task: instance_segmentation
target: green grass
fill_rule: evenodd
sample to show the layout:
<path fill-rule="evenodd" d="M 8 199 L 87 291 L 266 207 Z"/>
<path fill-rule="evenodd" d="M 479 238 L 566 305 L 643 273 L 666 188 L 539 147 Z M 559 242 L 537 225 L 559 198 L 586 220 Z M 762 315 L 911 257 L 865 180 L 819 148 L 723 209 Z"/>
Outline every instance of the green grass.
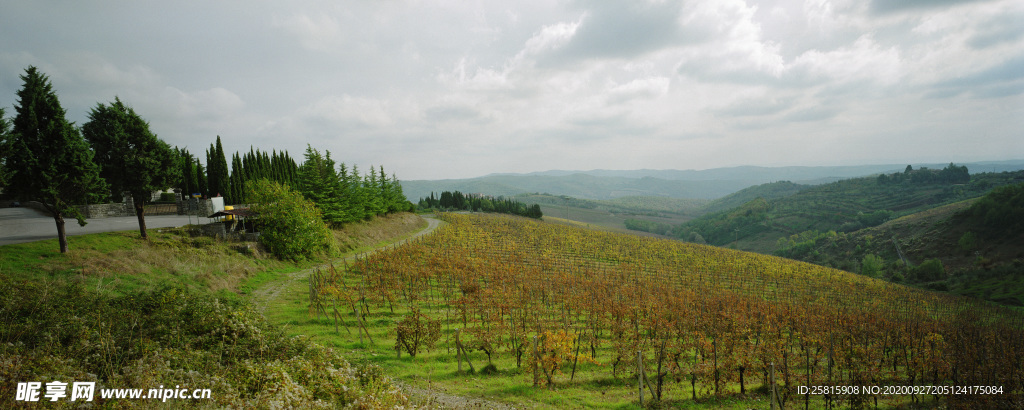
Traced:
<path fill-rule="evenodd" d="M 239 283 L 254 275 L 267 271 L 283 271 L 300 267 L 251 251 L 259 248 L 253 243 L 216 241 L 212 238 L 190 236 L 185 228 L 170 229 L 153 229 L 149 231 L 149 241 L 140 239 L 136 232 L 115 232 L 76 236 L 72 238 L 70 251 L 66 254 L 58 253 L 56 239 L 20 244 L 0 246 L 0 273 L 16 280 L 36 280 L 43 277 L 53 280 L 79 283 L 86 287 L 120 295 L 141 290 L 153 289 L 166 285 L 177 285 L 194 291 L 220 293 L 237 291 Z"/>
<path fill-rule="evenodd" d="M 338 349 L 349 360 L 355 363 L 374 364 L 384 368 L 389 375 L 410 384 L 461 396 L 485 398 L 523 407 L 637 409 L 636 378 L 631 374 L 620 374 L 618 378 L 612 376 L 608 364 L 615 356 L 607 342 L 598 351 L 598 364 L 579 363 L 575 379 L 570 381 L 571 367 L 565 367 L 554 376 L 555 386 L 551 389 L 532 386 L 532 374 L 524 356 L 522 366 L 517 368 L 514 355 L 504 352 L 495 357 L 493 363 L 499 370 L 494 374 L 482 374 L 481 369 L 488 364 L 486 355 L 479 351 L 470 352 L 469 358 L 477 372 L 471 373 L 467 364 L 463 363 L 463 371 L 459 372 L 453 349 L 454 326 L 442 326 L 442 337 L 432 349 L 421 352 L 414 358 L 403 352 L 400 359 L 395 352 L 395 323 L 410 311 L 405 304 L 396 302 L 393 313 L 389 307 L 374 307 L 366 318 L 372 342 L 364 335 L 361 341 L 356 316 L 350 308 L 337 308 L 342 312 L 341 325 L 336 333 L 333 319 L 309 315 L 308 281 L 292 281 L 278 299 L 270 302 L 266 315 L 271 322 L 281 324 L 288 335 L 305 335 L 322 345 Z M 698 391 L 698 401 L 693 403 L 689 384 L 666 380 L 664 397 L 666 405 L 673 407 L 756 408 L 766 406 L 765 398 L 749 393 L 761 385 L 758 375 L 746 372 L 748 396 L 739 396 L 739 383 L 725 384 L 725 393 L 717 398 L 705 391 Z M 445 318 L 445 309 L 437 305 L 426 307 L 425 313 L 435 318 Z M 350 286 L 358 282 L 354 275 L 349 275 Z M 650 393 L 645 391 L 646 398 L 650 401 Z"/>

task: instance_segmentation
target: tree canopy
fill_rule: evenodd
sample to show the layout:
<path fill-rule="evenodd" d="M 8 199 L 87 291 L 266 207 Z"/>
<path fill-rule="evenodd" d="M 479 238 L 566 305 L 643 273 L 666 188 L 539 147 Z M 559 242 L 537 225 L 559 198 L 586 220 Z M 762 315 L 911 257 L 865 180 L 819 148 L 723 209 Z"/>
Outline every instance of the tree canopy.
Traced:
<path fill-rule="evenodd" d="M 100 202 L 107 191 L 107 185 L 100 176 L 100 169 L 94 161 L 93 154 L 77 127 L 65 119 L 66 112 L 62 107 L 49 79 L 35 67 L 29 66 L 21 77 L 24 86 L 17 92 L 18 100 L 15 106 L 12 134 L 8 139 L 10 152 L 3 167 L 9 172 L 9 182 L 5 190 L 18 199 L 40 202 L 53 216 L 57 226 L 60 251 L 65 254 L 68 249 L 66 234 L 64 227 L 64 216 L 75 217 L 80 225 L 86 225 L 85 218 L 74 205 L 83 203 Z"/>
<path fill-rule="evenodd" d="M 0 190 L 7 185 L 7 176 L 8 172 L 6 169 L 5 164 L 10 153 L 10 145 L 9 141 L 10 135 L 10 123 L 6 118 L 4 109 L 0 107 Z"/>
<path fill-rule="evenodd" d="M 120 200 L 122 192 L 129 192 L 132 197 L 142 238 L 147 238 L 144 214 L 144 205 L 150 198 L 152 192 L 169 188 L 180 178 L 176 151 L 150 131 L 149 124 L 130 107 L 125 105 L 118 97 L 108 105 L 100 103 L 89 112 L 89 121 L 82 128 L 83 134 L 94 150 L 97 162 L 101 168 L 100 174 L 110 186 L 110 197 Z"/>

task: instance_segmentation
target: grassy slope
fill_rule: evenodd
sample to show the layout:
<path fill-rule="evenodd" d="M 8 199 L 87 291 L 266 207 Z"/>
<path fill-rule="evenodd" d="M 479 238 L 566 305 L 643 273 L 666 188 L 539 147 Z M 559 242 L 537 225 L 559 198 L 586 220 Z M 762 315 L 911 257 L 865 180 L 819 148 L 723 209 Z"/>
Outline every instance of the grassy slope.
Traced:
<path fill-rule="evenodd" d="M 255 242 L 226 242 L 203 236 L 190 236 L 185 228 L 150 229 L 150 241 L 139 241 L 137 232 L 128 231 L 76 236 L 70 240 L 71 251 L 67 254 L 59 254 L 56 239 L 19 244 L 0 246 L 0 274 L 15 280 L 40 280 L 80 283 L 87 287 L 111 292 L 116 295 L 168 285 L 178 285 L 194 291 L 211 292 L 231 299 L 255 285 L 251 281 L 266 281 L 268 277 L 308 267 L 313 263 L 293 264 L 280 261 L 264 253 Z M 342 250 L 348 252 L 373 246 L 387 239 L 422 228 L 424 221 L 413 214 L 399 214 L 380 218 L 334 231 Z"/>
<path fill-rule="evenodd" d="M 526 365 L 518 369 L 514 357 L 502 349 L 493 362 L 499 371 L 490 375 L 479 372 L 487 363 L 486 356 L 478 351 L 469 354 L 477 373 L 458 372 L 451 346 L 456 325 L 443 325 L 441 339 L 435 348 L 412 358 L 405 354 L 396 357 L 394 347 L 395 325 L 408 311 L 403 303 L 396 303 L 392 309 L 375 305 L 367 319 L 372 340 L 360 336 L 356 318 L 351 309 L 340 307 L 343 324 L 336 333 L 332 319 L 311 317 L 308 312 L 307 290 L 305 283 L 296 282 L 281 300 L 281 316 L 276 320 L 285 320 L 289 333 L 313 335 L 314 339 L 345 352 L 348 357 L 360 361 L 378 364 L 387 369 L 390 374 L 416 386 L 463 395 L 493 397 L 516 406 L 562 408 L 635 408 L 636 393 L 634 379 L 610 377 L 608 365 L 613 355 L 608 346 L 598 349 L 598 361 L 605 364 L 580 364 L 575 381 L 569 381 L 569 368 L 556 377 L 557 388 L 553 391 L 532 388 L 530 384 L 531 375 Z M 738 396 L 739 384 L 733 383 L 726 388 L 733 393 L 718 401 L 708 398 L 704 391 L 700 407 L 731 408 L 767 408 L 761 395 Z M 815 271 L 824 270 L 818 267 L 773 257 L 713 248 L 702 248 L 730 258 L 753 256 L 750 263 L 774 264 L 781 262 L 791 265 L 788 269 Z M 897 285 L 888 284 L 845 272 L 834 271 L 829 279 L 820 279 L 821 283 L 813 287 L 823 289 L 838 286 L 843 280 L 885 288 L 902 288 Z M 671 403 L 675 406 L 695 406 L 689 399 L 689 386 L 685 383 L 670 383 L 671 397 L 683 398 Z M 754 390 L 759 385 L 758 376 L 752 373 L 747 381 L 747 388 Z M 445 318 L 445 309 L 430 308 L 431 317 Z M 556 223 L 578 226 L 582 224 L 546 216 Z M 358 279 L 350 278 L 347 286 L 358 286 Z M 562 249 L 552 249 L 556 253 L 569 251 Z M 455 247 L 468 245 L 450 244 Z"/>
<path fill-rule="evenodd" d="M 279 261 L 263 254 L 255 243 L 218 241 L 208 237 L 192 237 L 183 229 L 151 229 L 149 241 L 140 241 L 135 232 L 117 232 L 77 236 L 71 239 L 71 253 L 58 253 L 55 239 L 0 247 L 0 285 L 9 293 L 0 298 L 0 314 L 7 329 L 16 329 L 41 318 L 25 317 L 20 304 L 30 303 L 29 315 L 49 314 L 46 307 L 64 306 L 57 316 L 75 326 L 96 321 L 89 316 L 135 318 L 145 325 L 157 342 L 145 345 L 142 361 L 131 365 L 134 373 L 119 375 L 116 367 L 109 379 L 92 368 L 87 356 L 76 362 L 72 350 L 88 352 L 96 344 L 134 353 L 138 347 L 136 328 L 112 329 L 106 337 L 88 330 L 61 329 L 74 333 L 63 340 L 81 339 L 72 346 L 63 346 L 59 343 L 7 345 L 6 341 L 24 339 L 43 328 L 35 326 L 9 333 L 0 330 L 0 357 L 6 363 L 0 373 L 9 380 L 54 377 L 50 372 L 77 380 L 97 380 L 109 387 L 152 387 L 177 380 L 178 365 L 200 371 L 188 382 L 216 386 L 202 381 L 209 377 L 227 377 L 238 387 L 254 380 L 235 380 L 242 374 L 212 362 L 188 364 L 200 356 L 246 359 L 248 353 L 218 353 L 202 343 L 206 324 L 194 319 L 185 325 L 168 322 L 180 319 L 173 308 L 158 304 L 151 310 L 118 311 L 130 305 L 136 310 L 143 307 L 123 301 L 152 298 L 170 300 L 182 309 L 192 306 L 229 306 L 216 312 L 207 312 L 210 320 L 240 321 L 241 325 L 263 330 L 241 336 L 243 341 L 281 347 L 273 352 L 287 355 L 303 343 L 276 336 L 276 328 L 266 326 L 264 317 L 238 305 L 249 299 L 246 295 L 316 263 L 293 264 Z M 348 252 L 363 251 L 422 228 L 426 222 L 414 214 L 399 214 L 376 219 L 335 231 L 335 235 Z M 288 365 L 303 366 L 316 362 L 317 370 L 282 370 L 286 372 L 305 372 L 314 377 L 339 364 L 330 353 L 299 349 L 303 357 L 293 356 Z M 368 380 L 363 374 L 355 381 L 339 378 L 336 382 L 348 385 L 351 393 L 341 394 L 351 399 L 366 387 L 369 400 L 392 400 L 391 394 L 373 390 L 390 386 L 382 383 L 359 387 Z M 231 398 L 240 392 L 223 385 L 216 406 L 241 405 Z M 250 371 L 256 377 L 277 364 L 268 361 L 255 363 Z M 249 405 L 266 406 L 265 400 L 276 400 L 272 393 L 251 400 Z M 158 332 L 168 327 L 181 329 L 170 340 Z M 5 384 L 0 386 L 5 398 L 13 387 Z M 168 363 L 150 366 L 143 361 L 151 359 Z M 227 301 L 227 305 L 217 305 L 213 298 Z M 165 344 L 173 339 L 188 345 Z M 61 298 L 66 291 L 79 296 Z M 258 385 L 248 387 L 258 392 L 264 389 Z M 129 402 L 118 401 L 119 405 L 133 406 Z M 42 293 L 31 289 L 49 289 Z M 187 327 L 194 322 L 199 328 Z"/>
<path fill-rule="evenodd" d="M 575 221 L 621 232 L 627 231 L 624 221 L 628 219 L 641 219 L 666 224 L 679 224 L 690 220 L 707 201 L 699 199 L 681 199 L 677 198 L 632 196 L 603 200 L 584 199 L 546 194 L 519 194 L 514 199 L 527 204 L 539 204 L 544 215 Z"/>

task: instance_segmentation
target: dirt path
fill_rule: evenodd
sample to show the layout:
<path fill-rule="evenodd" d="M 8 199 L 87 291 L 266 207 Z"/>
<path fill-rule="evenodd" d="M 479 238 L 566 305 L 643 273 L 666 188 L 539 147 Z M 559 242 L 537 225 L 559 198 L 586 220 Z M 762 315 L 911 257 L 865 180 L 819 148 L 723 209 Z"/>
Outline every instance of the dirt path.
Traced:
<path fill-rule="evenodd" d="M 391 247 L 399 246 L 413 239 L 431 233 L 444 222 L 432 217 L 422 216 L 428 223 L 427 227 L 401 240 L 394 242 L 366 251 L 358 252 L 354 252 L 345 256 L 314 267 L 289 273 L 287 277 L 282 280 L 278 280 L 265 284 L 251 294 L 252 301 L 260 313 L 265 313 L 266 309 L 270 302 L 279 299 L 282 293 L 288 286 L 296 281 L 307 279 L 312 272 L 316 269 L 320 269 L 330 264 L 338 264 L 347 261 L 353 261 L 357 256 L 361 257 Z"/>
<path fill-rule="evenodd" d="M 419 406 L 435 409 L 465 409 L 469 408 L 492 409 L 514 409 L 515 407 L 502 403 L 491 401 L 486 399 L 461 396 L 450 394 L 442 391 L 416 387 L 400 381 L 396 381 L 396 383 L 413 403 Z"/>

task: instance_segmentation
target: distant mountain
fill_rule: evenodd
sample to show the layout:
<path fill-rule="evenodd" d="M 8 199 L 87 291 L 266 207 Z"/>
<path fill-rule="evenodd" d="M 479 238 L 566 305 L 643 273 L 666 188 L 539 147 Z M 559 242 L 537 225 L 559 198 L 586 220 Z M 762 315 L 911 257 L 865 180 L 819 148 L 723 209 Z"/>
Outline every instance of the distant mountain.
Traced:
<path fill-rule="evenodd" d="M 903 171 L 907 164 L 887 164 L 858 166 L 772 167 L 744 166 L 703 170 L 601 170 L 579 171 L 554 170 L 524 174 L 492 174 L 483 177 L 464 179 L 402 181 L 403 189 L 407 197 L 414 202 L 432 192 L 455 191 L 510 196 L 523 193 L 545 193 L 601 200 L 630 196 L 657 196 L 673 198 L 717 199 L 752 186 L 779 181 L 789 181 L 796 184 L 813 185 L 828 183 L 851 178 Z M 979 162 L 965 164 L 971 173 L 1011 171 L 1024 169 L 1024 160 Z M 916 170 L 924 167 L 939 169 L 949 164 L 911 164 Z"/>
<path fill-rule="evenodd" d="M 411 201 L 416 202 L 419 198 L 429 196 L 431 192 L 453 191 L 457 190 L 464 193 L 479 193 L 509 196 L 524 193 L 546 193 L 558 195 L 566 195 L 579 198 L 602 200 L 630 196 L 658 196 L 662 197 L 708 199 L 720 197 L 758 183 L 756 180 L 669 180 L 651 177 L 631 178 L 627 177 L 599 176 L 578 173 L 566 175 L 494 175 L 472 179 L 428 181 L 402 181 L 403 191 Z"/>
<path fill-rule="evenodd" d="M 909 164 L 896 164 L 841 166 L 789 166 L 777 167 L 743 166 L 708 169 L 704 170 L 610 170 L 598 169 L 586 171 L 578 170 L 555 170 L 518 174 L 492 174 L 487 176 L 564 176 L 578 174 L 606 177 L 640 178 L 647 177 L 670 180 L 704 181 L 727 180 L 746 180 L 759 181 L 755 184 L 786 180 L 799 184 L 835 182 L 835 180 L 901 171 Z M 1007 161 L 989 161 L 970 163 L 958 163 L 958 165 L 966 165 L 971 173 L 1012 171 L 1024 169 L 1024 160 L 1011 160 Z M 949 163 L 911 163 L 914 169 L 924 168 L 944 168 Z"/>

